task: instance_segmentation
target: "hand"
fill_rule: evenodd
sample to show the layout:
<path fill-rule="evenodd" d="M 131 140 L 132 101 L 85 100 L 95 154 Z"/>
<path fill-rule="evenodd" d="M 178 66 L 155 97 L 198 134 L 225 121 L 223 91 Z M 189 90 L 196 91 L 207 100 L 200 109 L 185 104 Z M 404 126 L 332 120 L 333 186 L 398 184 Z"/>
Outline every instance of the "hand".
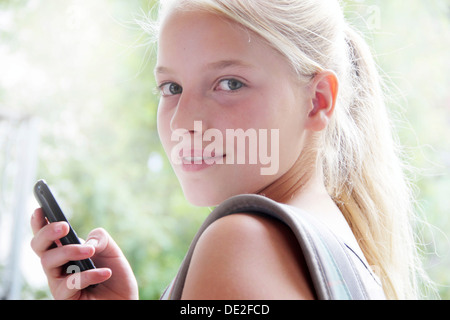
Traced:
<path fill-rule="evenodd" d="M 61 246 L 59 240 L 69 233 L 69 225 L 65 222 L 46 223 L 42 209 L 37 209 L 32 216 L 31 225 L 34 235 L 30 246 L 40 258 L 45 273 L 48 279 L 50 290 L 55 299 L 72 299 L 76 300 L 99 299 L 138 299 L 138 289 L 135 277 L 128 262 L 119 247 L 104 229 L 95 229 L 89 234 L 85 243 L 80 245 L 71 245 Z M 70 261 L 81 260 L 91 258 L 97 268 L 79 273 L 67 274 L 64 265 Z M 94 288 L 89 286 L 97 284 Z"/>

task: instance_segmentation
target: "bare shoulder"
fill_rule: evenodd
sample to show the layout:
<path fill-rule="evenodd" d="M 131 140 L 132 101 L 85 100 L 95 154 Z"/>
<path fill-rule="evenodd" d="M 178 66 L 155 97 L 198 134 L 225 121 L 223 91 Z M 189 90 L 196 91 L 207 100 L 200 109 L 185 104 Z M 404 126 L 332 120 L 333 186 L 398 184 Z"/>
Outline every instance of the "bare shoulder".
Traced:
<path fill-rule="evenodd" d="M 230 215 L 217 220 L 207 228 L 200 238 L 194 251 L 186 280 L 182 298 L 187 299 L 313 299 L 314 295 L 305 262 L 299 246 L 293 234 L 287 226 L 277 220 L 256 215 L 242 213 Z"/>

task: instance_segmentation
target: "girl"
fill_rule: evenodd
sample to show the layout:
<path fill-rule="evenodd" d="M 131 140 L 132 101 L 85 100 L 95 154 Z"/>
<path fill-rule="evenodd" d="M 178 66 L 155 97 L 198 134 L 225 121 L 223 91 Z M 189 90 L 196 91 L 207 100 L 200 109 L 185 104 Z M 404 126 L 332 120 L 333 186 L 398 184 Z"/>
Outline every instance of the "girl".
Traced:
<path fill-rule="evenodd" d="M 176 280 L 167 292 L 171 298 L 196 299 L 305 299 L 322 298 L 299 232 L 310 221 L 319 226 L 318 236 L 330 231 L 345 244 L 345 252 L 359 261 L 360 273 L 367 290 L 367 298 L 416 298 L 417 288 L 415 277 L 417 264 L 411 226 L 411 197 L 397 152 L 383 99 L 380 81 L 374 62 L 364 41 L 345 21 L 337 0 L 164 0 L 161 6 L 158 27 L 158 56 L 155 75 L 161 95 L 158 113 L 158 133 L 188 201 L 201 206 L 219 206 L 198 233 Z M 138 298 L 137 285 L 130 267 L 120 250 L 104 229 L 93 230 L 84 245 L 53 248 L 52 243 L 66 234 L 69 227 L 64 223 L 45 224 L 40 208 L 33 215 L 31 224 L 35 235 L 31 245 L 41 259 L 53 296 L 64 299 Z M 68 286 L 66 277 L 61 276 L 63 265 L 69 261 L 92 257 L 98 269 L 80 273 L 78 289 Z M 261 174 L 268 163 L 249 160 L 260 149 L 272 150 L 271 158 L 278 163 L 275 172 Z M 226 138 L 229 131 L 245 133 L 243 144 L 233 143 Z M 268 141 L 254 140 L 263 130 L 274 133 Z M 214 131 L 214 148 L 208 148 L 211 139 Z"/>

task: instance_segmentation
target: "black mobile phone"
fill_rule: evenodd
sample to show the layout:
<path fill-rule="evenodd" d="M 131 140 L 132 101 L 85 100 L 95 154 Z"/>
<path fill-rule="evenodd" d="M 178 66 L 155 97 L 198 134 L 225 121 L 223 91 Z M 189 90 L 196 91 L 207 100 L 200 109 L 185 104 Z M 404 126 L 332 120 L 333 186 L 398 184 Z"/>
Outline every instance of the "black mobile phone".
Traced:
<path fill-rule="evenodd" d="M 44 213 L 47 219 L 50 223 L 54 222 L 63 221 L 67 222 L 69 225 L 69 231 L 68 235 L 60 239 L 61 245 L 76 244 L 81 244 L 80 240 L 71 226 L 57 202 L 45 180 L 39 180 L 34 187 L 34 194 Z M 76 272 L 80 272 L 91 269 L 94 269 L 95 267 L 91 259 L 84 259 L 86 260 L 72 261 L 67 266 L 76 266 L 75 270 L 71 269 Z"/>

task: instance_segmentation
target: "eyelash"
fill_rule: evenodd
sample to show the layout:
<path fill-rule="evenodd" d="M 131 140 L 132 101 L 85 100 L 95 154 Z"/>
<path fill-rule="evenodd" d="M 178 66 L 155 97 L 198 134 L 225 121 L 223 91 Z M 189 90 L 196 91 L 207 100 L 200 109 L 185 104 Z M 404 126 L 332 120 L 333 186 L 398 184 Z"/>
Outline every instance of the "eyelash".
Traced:
<path fill-rule="evenodd" d="M 165 97 L 166 96 L 172 96 L 177 94 L 181 94 L 182 92 L 182 87 L 176 83 L 174 82 L 167 82 L 162 84 L 157 88 L 161 96 Z M 170 93 L 165 93 L 164 90 L 166 86 L 169 86 L 168 88 L 170 91 L 170 85 L 171 87 L 173 85 L 178 86 L 180 90 L 181 88 L 181 92 L 177 93 L 173 93 L 169 92 Z"/>
<path fill-rule="evenodd" d="M 177 95 L 182 93 L 183 92 L 183 88 L 181 86 L 174 82 L 166 82 L 157 87 L 157 91 L 159 91 L 160 95 L 164 97 Z M 221 91 L 233 92 L 238 91 L 246 86 L 243 82 L 234 78 L 228 78 L 224 79 L 221 79 L 215 87 L 216 88 L 220 86 L 222 82 L 228 82 L 228 85 L 230 85 L 230 82 L 234 82 L 238 84 L 238 88 L 234 89 L 227 90 L 223 90 Z M 177 93 L 170 92 L 172 86 L 176 86 L 181 91 Z M 169 93 L 165 93 L 164 90 L 165 92 L 166 86 L 169 91 Z"/>
<path fill-rule="evenodd" d="M 218 85 L 215 87 L 217 87 L 222 83 L 227 81 L 229 86 L 231 82 L 233 82 L 238 83 L 239 87 L 239 88 L 227 90 L 223 90 L 225 91 L 229 91 L 234 92 L 239 90 L 246 86 L 242 81 L 232 78 L 226 78 L 228 79 L 223 79 L 219 81 Z"/>

